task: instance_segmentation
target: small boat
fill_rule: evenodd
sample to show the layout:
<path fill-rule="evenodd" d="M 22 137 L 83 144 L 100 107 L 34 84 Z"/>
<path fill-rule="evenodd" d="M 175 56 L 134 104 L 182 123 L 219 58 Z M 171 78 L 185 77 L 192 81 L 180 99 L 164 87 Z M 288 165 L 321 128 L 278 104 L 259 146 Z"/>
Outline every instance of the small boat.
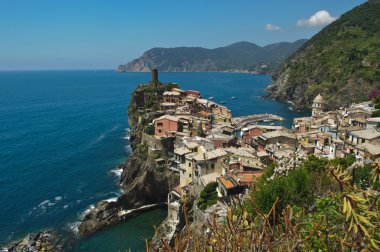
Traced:
<path fill-rule="evenodd" d="M 270 123 L 271 126 L 275 125 L 273 124 L 275 123 Z"/>
<path fill-rule="evenodd" d="M 212 96 L 207 99 L 209 100 L 213 100 L 215 98 Z"/>
<path fill-rule="evenodd" d="M 220 104 L 226 104 L 226 102 L 224 101 L 220 101 Z"/>
<path fill-rule="evenodd" d="M 231 97 L 232 101 L 233 100 L 237 98 L 234 96 Z"/>

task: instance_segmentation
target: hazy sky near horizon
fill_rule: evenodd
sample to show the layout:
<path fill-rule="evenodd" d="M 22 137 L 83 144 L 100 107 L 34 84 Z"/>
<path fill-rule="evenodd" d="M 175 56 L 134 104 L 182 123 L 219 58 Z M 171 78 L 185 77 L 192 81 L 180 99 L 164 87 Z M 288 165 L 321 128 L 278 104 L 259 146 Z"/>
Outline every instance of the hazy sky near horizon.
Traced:
<path fill-rule="evenodd" d="M 53 0 L 17 0 L 17 1 L 0 1 L 0 70 L 75 69 L 110 69 L 138 57 L 145 51 L 153 47 L 197 46 L 212 48 L 223 46 L 240 41 L 249 41 L 261 46 L 272 43 L 284 41 L 292 42 L 298 39 L 311 37 L 325 26 L 347 11 L 366 1 L 363 0 L 267 0 L 263 1 L 253 0 L 194 0 L 190 1 L 168 0 L 139 1 L 135 0 L 109 0 L 105 1 L 89 0 L 67 0 L 63 1 Z"/>

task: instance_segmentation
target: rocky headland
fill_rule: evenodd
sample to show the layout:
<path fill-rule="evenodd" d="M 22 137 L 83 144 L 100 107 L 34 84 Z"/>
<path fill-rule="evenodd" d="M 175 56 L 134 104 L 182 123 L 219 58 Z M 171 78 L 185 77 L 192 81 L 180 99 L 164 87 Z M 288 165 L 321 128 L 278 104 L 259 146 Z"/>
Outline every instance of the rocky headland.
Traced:
<path fill-rule="evenodd" d="M 131 134 L 130 141 L 133 152 L 125 162 L 118 167 L 123 170 L 119 183 L 124 193 L 115 201 L 101 201 L 85 215 L 79 227 L 79 235 L 82 237 L 91 235 L 97 231 L 118 223 L 139 212 L 145 211 L 161 205 L 166 202 L 168 193 L 173 185 L 177 185 L 179 178 L 166 169 L 159 169 L 155 162 L 155 156 L 149 153 L 147 147 L 141 143 L 143 130 L 145 126 L 144 113 L 137 109 L 134 103 L 135 91 L 132 96 L 128 111 L 128 117 L 131 130 Z M 154 95 L 158 96 L 155 91 L 162 92 L 165 85 L 158 83 L 160 90 L 153 90 L 148 87 L 144 92 L 145 100 L 149 102 L 144 106 L 149 110 L 156 106 Z M 164 150 L 162 155 L 166 155 Z"/>

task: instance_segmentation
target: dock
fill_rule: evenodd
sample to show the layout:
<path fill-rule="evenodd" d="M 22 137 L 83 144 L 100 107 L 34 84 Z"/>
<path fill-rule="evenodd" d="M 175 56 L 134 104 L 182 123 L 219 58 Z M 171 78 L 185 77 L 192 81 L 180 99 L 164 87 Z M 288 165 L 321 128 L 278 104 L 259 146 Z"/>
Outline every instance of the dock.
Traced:
<path fill-rule="evenodd" d="M 240 129 L 246 126 L 246 125 L 258 122 L 263 122 L 278 121 L 282 121 L 286 120 L 282 117 L 272 114 L 254 114 L 252 115 L 242 116 L 238 117 L 234 117 L 230 120 L 232 120 L 232 123 L 235 127 L 235 129 Z"/>

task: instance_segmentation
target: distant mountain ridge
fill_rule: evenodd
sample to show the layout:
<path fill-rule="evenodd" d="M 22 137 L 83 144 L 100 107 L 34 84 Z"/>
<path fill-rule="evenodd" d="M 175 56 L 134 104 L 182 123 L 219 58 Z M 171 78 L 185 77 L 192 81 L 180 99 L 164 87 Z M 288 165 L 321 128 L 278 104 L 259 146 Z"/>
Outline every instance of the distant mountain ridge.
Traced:
<path fill-rule="evenodd" d="M 321 93 L 324 98 L 327 108 L 332 109 L 366 100 L 369 93 L 374 90 L 379 89 L 380 83 L 380 0 L 370 0 L 342 15 L 339 19 L 327 26 L 308 41 L 282 64 L 273 76 L 274 81 L 266 90 L 271 98 L 293 102 L 294 106 L 301 109 L 308 108 L 317 94 Z"/>
<path fill-rule="evenodd" d="M 266 73 L 270 73 L 290 55 L 293 53 L 307 41 L 305 38 L 291 43 L 287 42 L 276 43 L 261 47 L 253 43 L 244 41 L 235 43 L 227 46 L 213 49 L 208 49 L 200 47 L 186 47 L 164 48 L 153 48 L 147 51 L 140 57 L 124 65 L 119 65 L 116 71 L 123 72 L 143 72 L 150 71 L 151 68 L 156 68 L 160 71 L 187 72 L 206 72 L 210 71 L 223 72 L 243 72 Z"/>

